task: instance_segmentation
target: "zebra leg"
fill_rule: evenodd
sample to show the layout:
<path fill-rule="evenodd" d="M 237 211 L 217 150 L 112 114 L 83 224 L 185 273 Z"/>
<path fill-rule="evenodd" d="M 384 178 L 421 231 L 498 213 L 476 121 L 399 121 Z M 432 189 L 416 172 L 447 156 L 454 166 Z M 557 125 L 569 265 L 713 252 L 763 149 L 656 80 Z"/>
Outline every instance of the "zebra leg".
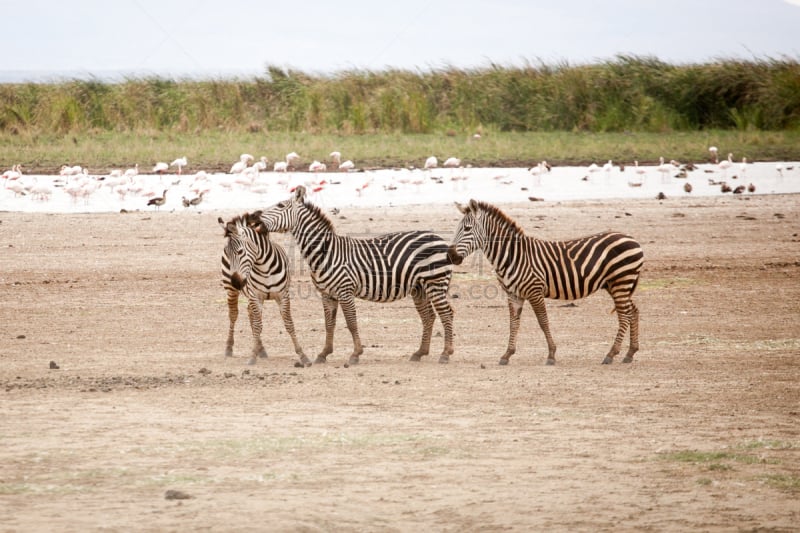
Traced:
<path fill-rule="evenodd" d="M 359 360 L 359 356 L 363 353 L 363 349 L 358 330 L 357 317 L 355 305 L 355 298 L 351 295 L 349 295 L 339 301 L 345 318 L 348 329 L 352 335 L 354 347 L 349 360 L 349 365 L 358 364 Z"/>
<path fill-rule="evenodd" d="M 256 298 L 248 298 L 248 311 L 253 337 L 253 349 L 247 365 L 255 365 L 257 357 L 267 358 L 267 354 L 263 346 L 261 338 L 262 328 L 262 317 L 261 302 Z"/>
<path fill-rule="evenodd" d="M 601 364 L 611 364 L 614 358 L 620 351 L 622 343 L 630 325 L 633 313 L 632 310 L 632 303 L 630 299 L 620 300 L 615 299 L 615 310 L 618 316 L 618 330 L 611 348 Z M 632 356 L 629 351 L 629 355 Z M 638 339 L 638 331 L 637 336 Z"/>
<path fill-rule="evenodd" d="M 232 289 L 226 289 L 229 320 L 229 328 L 225 351 L 225 356 L 230 358 L 233 354 L 234 336 L 235 323 L 238 317 L 238 307 L 239 291 Z"/>
<path fill-rule="evenodd" d="M 524 300 L 510 294 L 508 294 L 508 305 L 510 321 L 508 346 L 506 352 L 501 358 L 499 362 L 500 365 L 506 365 L 509 363 L 509 359 L 516 351 L 516 343 L 520 322 L 520 317 L 524 301 Z"/>
<path fill-rule="evenodd" d="M 630 337 L 630 343 L 628 351 L 622 362 L 625 363 L 629 363 L 633 361 L 633 357 L 639 348 L 639 336 L 638 332 L 639 320 L 639 311 L 636 305 L 631 301 Z"/>
<path fill-rule="evenodd" d="M 423 329 L 419 349 L 410 357 L 410 361 L 420 362 L 422 356 L 427 356 L 429 352 L 433 326 L 435 319 L 435 314 L 433 306 L 424 291 L 421 287 L 415 287 L 412 292 L 412 295 L 416 309 L 421 318 Z"/>
<path fill-rule="evenodd" d="M 311 362 L 303 351 L 297 339 L 291 313 L 290 297 L 288 291 L 284 290 L 279 295 L 276 301 L 279 307 L 281 316 L 284 324 L 285 329 L 290 336 L 293 343 L 295 352 L 300 358 L 300 362 L 306 367 L 311 366 Z"/>
<path fill-rule="evenodd" d="M 326 359 L 329 354 L 333 352 L 333 340 L 336 321 L 336 317 L 338 305 L 338 301 L 323 293 L 322 300 L 324 313 L 326 334 L 325 345 L 322 350 L 317 356 L 314 362 L 316 364 L 327 363 Z"/>
<path fill-rule="evenodd" d="M 543 295 L 537 295 L 530 300 L 531 305 L 533 308 L 537 318 L 540 327 L 545 335 L 548 346 L 548 357 L 545 365 L 555 365 L 555 359 L 556 345 L 550 332 L 549 323 L 547 315 L 545 301 Z"/>
<path fill-rule="evenodd" d="M 444 330 L 444 347 L 439 359 L 439 363 L 448 363 L 450 356 L 454 353 L 453 342 L 453 319 L 454 313 L 451 305 L 447 298 L 447 291 L 439 291 L 429 296 L 434 308 L 442 323 Z"/>

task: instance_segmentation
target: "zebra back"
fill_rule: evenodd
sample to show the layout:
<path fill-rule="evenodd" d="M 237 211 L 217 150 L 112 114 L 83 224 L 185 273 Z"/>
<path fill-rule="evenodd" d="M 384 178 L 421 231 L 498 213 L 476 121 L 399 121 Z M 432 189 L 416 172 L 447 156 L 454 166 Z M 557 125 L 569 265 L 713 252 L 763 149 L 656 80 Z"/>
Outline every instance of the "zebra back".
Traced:
<path fill-rule="evenodd" d="M 290 231 L 295 238 L 301 253 L 311 268 L 313 280 L 319 289 L 332 294 L 342 291 L 351 291 L 358 297 L 375 301 L 392 301 L 408 295 L 420 284 L 436 284 L 448 289 L 453 267 L 447 257 L 447 242 L 430 231 L 397 232 L 368 238 L 360 238 L 338 235 L 331 221 L 320 208 L 305 200 L 305 190 L 301 185 L 292 198 L 250 216 L 248 224 L 256 226 L 260 224 L 268 231 Z"/>

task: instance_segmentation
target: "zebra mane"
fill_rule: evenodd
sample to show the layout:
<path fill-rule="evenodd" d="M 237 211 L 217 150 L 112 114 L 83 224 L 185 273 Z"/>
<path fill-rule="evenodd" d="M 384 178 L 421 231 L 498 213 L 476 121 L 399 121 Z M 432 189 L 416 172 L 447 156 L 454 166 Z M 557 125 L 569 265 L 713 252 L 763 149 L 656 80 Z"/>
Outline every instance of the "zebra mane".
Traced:
<path fill-rule="evenodd" d="M 313 217 L 317 220 L 328 230 L 332 233 L 336 233 L 333 223 L 323 211 L 320 207 L 307 200 L 303 199 L 303 206 L 310 211 Z"/>
<path fill-rule="evenodd" d="M 515 221 L 494 205 L 481 201 L 472 200 L 470 203 L 470 207 L 473 211 L 480 210 L 486 213 L 491 218 L 502 226 L 502 228 L 511 232 L 524 235 L 524 231 Z"/>

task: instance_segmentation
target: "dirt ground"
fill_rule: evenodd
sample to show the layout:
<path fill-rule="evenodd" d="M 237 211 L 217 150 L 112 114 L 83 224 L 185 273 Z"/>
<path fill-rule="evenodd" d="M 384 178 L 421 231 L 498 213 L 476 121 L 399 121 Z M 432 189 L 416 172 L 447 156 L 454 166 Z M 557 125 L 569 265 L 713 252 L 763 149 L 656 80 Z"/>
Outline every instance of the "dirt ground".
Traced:
<path fill-rule="evenodd" d="M 597 294 L 572 306 L 549 300 L 550 323 L 558 346 L 556 367 L 545 367 L 546 346 L 531 309 L 524 310 L 518 351 L 506 368 L 496 364 L 507 343 L 508 311 L 488 265 L 476 255 L 457 268 L 451 291 L 455 312 L 456 350 L 448 366 L 436 363 L 443 342 L 438 321 L 431 356 L 416 364 L 407 359 L 417 347 L 420 325 L 411 300 L 386 305 L 359 301 L 359 320 L 365 351 L 358 366 L 344 367 L 352 345 L 342 317 L 337 325 L 336 350 L 327 364 L 300 369 L 274 304 L 266 303 L 264 340 L 270 357 L 247 367 L 251 337 L 243 303 L 234 358 L 223 357 L 228 315 L 218 273 L 223 234 L 215 219 L 236 213 L 196 212 L 71 215 L 0 213 L 0 531 L 156 530 L 161 531 L 429 531 L 562 530 L 577 531 L 798 530 L 800 519 L 800 203 L 798 196 L 727 197 L 666 200 L 514 204 L 501 206 L 530 233 L 555 240 L 608 229 L 627 231 L 643 244 L 646 264 L 635 300 L 641 311 L 641 349 L 633 364 L 600 365 L 617 328 L 608 294 Z M 450 206 L 342 210 L 333 220 L 341 233 L 372 234 L 401 229 L 435 229 L 449 239 L 460 215 Z M 288 236 L 276 235 L 294 257 L 293 314 L 305 352 L 313 358 L 323 345 L 323 316 L 306 268 Z"/>

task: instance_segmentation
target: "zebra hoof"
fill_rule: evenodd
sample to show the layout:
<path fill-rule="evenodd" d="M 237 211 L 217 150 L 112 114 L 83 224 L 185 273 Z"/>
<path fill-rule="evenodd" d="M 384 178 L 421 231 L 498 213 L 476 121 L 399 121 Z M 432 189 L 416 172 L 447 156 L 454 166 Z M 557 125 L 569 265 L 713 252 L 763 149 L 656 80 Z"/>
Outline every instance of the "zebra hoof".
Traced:
<path fill-rule="evenodd" d="M 410 357 L 409 361 L 414 362 L 420 362 L 421 360 L 422 354 L 419 354 L 415 353 Z"/>
<path fill-rule="evenodd" d="M 633 357 L 631 356 L 626 356 L 622 361 L 622 363 L 632 363 L 633 361 Z"/>
<path fill-rule="evenodd" d="M 323 364 L 327 363 L 326 357 L 322 356 L 317 356 L 315 360 L 314 359 L 314 364 Z"/>
<path fill-rule="evenodd" d="M 349 365 L 357 365 L 359 362 L 359 357 L 357 356 L 351 356 L 348 362 Z"/>
<path fill-rule="evenodd" d="M 258 353 L 258 357 L 261 358 L 267 358 L 268 356 L 265 350 L 262 348 Z"/>
<path fill-rule="evenodd" d="M 233 355 L 233 348 L 231 347 L 227 347 L 225 351 L 225 357 L 232 357 Z"/>
<path fill-rule="evenodd" d="M 555 359 L 548 358 L 546 361 L 546 366 L 554 366 L 555 364 Z"/>
<path fill-rule="evenodd" d="M 252 366 L 256 364 L 256 358 L 254 357 L 252 357 L 248 360 L 247 365 Z"/>
<path fill-rule="evenodd" d="M 613 358 L 606 356 L 603 361 L 602 364 L 606 365 L 608 364 L 612 364 L 613 360 Z"/>
<path fill-rule="evenodd" d="M 450 361 L 449 356 L 447 355 L 441 355 L 438 361 L 441 364 L 448 364 Z"/>
<path fill-rule="evenodd" d="M 505 358 L 501 358 L 498 364 L 502 366 L 505 366 L 509 364 L 509 359 Z"/>

